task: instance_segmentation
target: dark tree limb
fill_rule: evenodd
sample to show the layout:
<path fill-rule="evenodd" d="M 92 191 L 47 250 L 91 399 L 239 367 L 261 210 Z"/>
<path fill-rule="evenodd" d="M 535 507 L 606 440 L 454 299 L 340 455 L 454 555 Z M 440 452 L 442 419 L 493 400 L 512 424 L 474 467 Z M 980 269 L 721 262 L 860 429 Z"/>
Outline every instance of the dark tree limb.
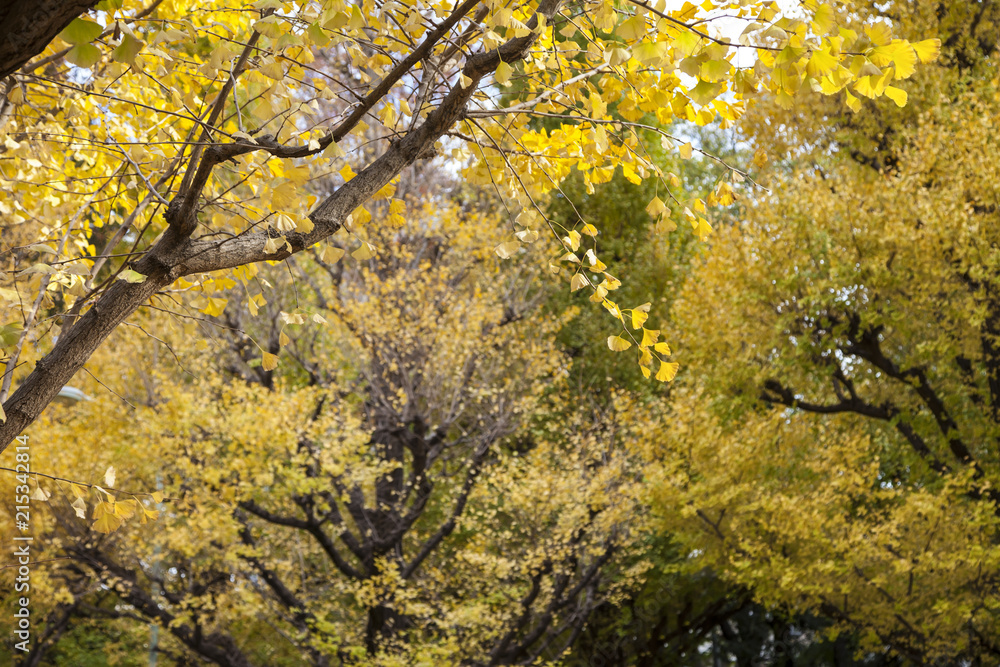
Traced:
<path fill-rule="evenodd" d="M 531 31 L 528 35 L 510 40 L 494 50 L 469 56 L 462 73 L 472 82 L 466 87 L 455 85 L 424 123 L 390 146 L 381 156 L 326 199 L 309 215 L 315 227 L 310 233 L 290 233 L 286 236 L 287 246 L 274 253 L 264 253 L 264 243 L 275 233 L 269 230 L 247 233 L 224 241 L 191 240 L 192 226 L 180 214 L 187 210 L 193 187 L 168 208 L 167 219 L 173 221 L 158 241 L 132 268 L 147 278 L 141 283 L 115 282 L 98 299 L 92 308 L 60 335 L 51 352 L 41 359 L 3 406 L 7 419 L 0 427 L 0 453 L 34 420 L 83 365 L 112 331 L 154 295 L 183 276 L 220 270 L 262 261 L 279 261 L 328 237 L 338 230 L 347 215 L 367 200 L 425 152 L 461 118 L 480 81 L 502 62 L 521 61 L 537 37 L 538 14 L 551 18 L 558 10 L 561 0 L 542 0 L 527 26 Z M 266 149 L 282 154 L 278 148 L 242 142 L 208 148 L 201 161 L 223 159 L 226 152 Z M 38 3 L 33 3 L 33 12 L 37 12 Z"/>
<path fill-rule="evenodd" d="M 353 566 L 342 556 L 328 536 L 321 528 L 318 523 L 280 515 L 271 512 L 252 501 L 243 501 L 239 503 L 240 508 L 272 524 L 295 528 L 303 531 L 313 536 L 327 555 L 338 569 L 345 575 L 354 579 L 364 579 L 364 573 Z"/>
<path fill-rule="evenodd" d="M 931 469 L 943 474 L 951 469 L 936 457 L 923 439 L 902 416 L 900 409 L 888 401 L 878 405 L 869 403 L 857 397 L 843 398 L 838 403 L 826 404 L 814 403 L 797 398 L 794 392 L 776 380 L 772 379 L 765 381 L 761 399 L 768 403 L 777 404 L 817 414 L 836 414 L 851 413 L 867 417 L 891 422 L 910 444 L 914 451 L 927 461 Z"/>
<path fill-rule="evenodd" d="M 844 352 L 858 357 L 867 361 L 893 379 L 912 386 L 922 401 L 932 414 L 953 455 L 964 464 L 972 464 L 972 454 L 960 437 L 958 426 L 947 409 L 943 401 L 931 386 L 924 369 L 920 367 L 901 368 L 882 351 L 879 328 L 860 331 L 855 317 L 850 328 L 849 336 L 850 342 L 842 348 Z"/>
<path fill-rule="evenodd" d="M 248 657 L 241 651 L 232 637 L 218 631 L 205 634 L 196 620 L 176 624 L 176 617 L 139 584 L 137 573 L 115 562 L 106 554 L 95 548 L 80 547 L 72 549 L 80 560 L 89 564 L 104 576 L 110 584 L 120 586 L 120 594 L 123 600 L 134 607 L 147 618 L 154 619 L 190 649 L 202 657 L 222 667 L 253 667 Z M 194 595 L 211 584 L 204 584 L 190 592 Z"/>
<path fill-rule="evenodd" d="M 8 0 L 0 4 L 0 81 L 19 69 L 31 58 L 42 52 L 55 37 L 74 19 L 95 6 L 99 0 Z"/>

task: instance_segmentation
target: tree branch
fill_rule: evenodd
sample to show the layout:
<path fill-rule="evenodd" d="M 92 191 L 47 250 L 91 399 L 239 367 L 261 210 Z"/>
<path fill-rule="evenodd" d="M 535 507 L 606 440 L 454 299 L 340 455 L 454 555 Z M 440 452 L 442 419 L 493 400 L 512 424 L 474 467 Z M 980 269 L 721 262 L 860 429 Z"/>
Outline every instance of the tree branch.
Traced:
<path fill-rule="evenodd" d="M 180 218 L 192 199 L 190 192 L 172 202 L 166 217 L 173 221 L 156 243 L 132 268 L 147 278 L 141 283 L 115 282 L 79 320 L 60 335 L 52 351 L 41 360 L 4 405 L 7 419 L 0 427 L 0 452 L 35 419 L 115 328 L 152 296 L 182 276 L 225 269 L 255 262 L 280 260 L 326 238 L 338 230 L 346 216 L 370 197 L 432 146 L 463 114 L 480 81 L 501 63 L 521 60 L 535 41 L 539 14 L 551 19 L 562 0 L 542 0 L 527 26 L 531 32 L 526 36 L 509 40 L 496 49 L 469 57 L 462 72 L 471 83 L 466 87 L 456 84 L 422 125 L 408 133 L 354 178 L 324 200 L 310 216 L 315 228 L 307 234 L 291 233 L 286 236 L 291 252 L 284 248 L 273 254 L 264 253 L 264 245 L 272 231 L 256 232 L 221 241 L 190 240 L 189 222 Z"/>

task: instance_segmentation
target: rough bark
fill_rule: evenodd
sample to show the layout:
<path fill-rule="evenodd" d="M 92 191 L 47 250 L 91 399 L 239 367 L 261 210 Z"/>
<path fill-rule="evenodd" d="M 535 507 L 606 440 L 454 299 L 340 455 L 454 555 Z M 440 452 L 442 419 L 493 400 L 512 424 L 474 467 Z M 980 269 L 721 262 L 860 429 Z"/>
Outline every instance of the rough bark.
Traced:
<path fill-rule="evenodd" d="M 95 6 L 99 0 L 12 0 L 8 2 L 0 2 L 0 80 L 20 69 L 29 59 L 42 52 L 51 41 L 75 18 Z"/>

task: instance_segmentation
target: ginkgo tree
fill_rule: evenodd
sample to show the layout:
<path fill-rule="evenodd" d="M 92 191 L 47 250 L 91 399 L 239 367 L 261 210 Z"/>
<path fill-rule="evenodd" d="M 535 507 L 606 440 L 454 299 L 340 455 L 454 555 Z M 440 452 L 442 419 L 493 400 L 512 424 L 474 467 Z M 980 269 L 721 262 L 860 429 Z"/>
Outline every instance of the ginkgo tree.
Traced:
<path fill-rule="evenodd" d="M 751 141 L 778 145 L 775 126 L 824 129 L 810 145 L 786 135 L 772 183 L 773 196 L 756 199 L 740 220 L 720 231 L 680 296 L 672 313 L 681 342 L 691 351 L 691 383 L 674 393 L 670 426 L 645 441 L 657 471 L 650 474 L 665 524 L 728 579 L 750 588 L 765 602 L 831 618 L 830 633 L 858 633 L 864 648 L 889 649 L 910 664 L 994 664 L 1000 657 L 998 590 L 1000 572 L 997 439 L 1000 434 L 1000 282 L 997 225 L 998 144 L 994 120 L 998 114 L 997 44 L 1000 9 L 995 3 L 929 2 L 870 4 L 863 11 L 891 11 L 901 32 L 939 34 L 944 44 L 941 61 L 906 85 L 918 104 L 902 109 L 883 101 L 862 115 L 844 114 L 821 98 L 778 115 L 759 115 L 745 126 Z"/>
<path fill-rule="evenodd" d="M 575 169 L 590 188 L 608 180 L 617 167 L 632 181 L 666 178 L 648 156 L 637 125 L 642 114 L 654 113 L 659 122 L 734 123 L 757 91 L 768 90 L 787 103 L 802 88 L 840 96 L 850 106 L 863 96 L 905 101 L 896 84 L 937 52 L 937 41 L 908 42 L 893 37 L 887 20 L 857 24 L 854 14 L 810 0 L 796 16 L 781 16 L 774 2 L 705 0 L 700 6 L 642 2 L 383 2 L 191 2 L 156 0 L 148 5 L 109 0 L 69 23 L 44 51 L 6 78 L 0 113 L 0 177 L 8 194 L 0 203 L 4 222 L 2 302 L 6 367 L 0 391 L 3 407 L 0 441 L 5 445 L 33 421 L 108 335 L 159 292 L 202 301 L 206 314 L 217 311 L 226 297 L 208 295 L 220 285 L 248 280 L 244 267 L 258 262 L 279 261 L 323 242 L 339 229 L 349 230 L 362 257 L 380 250 L 366 240 L 365 225 L 389 225 L 406 215 L 407 201 L 394 196 L 394 179 L 418 160 L 436 159 L 497 190 L 512 216 L 512 237 L 497 246 L 497 255 L 510 256 L 541 233 L 562 247 L 550 262 L 574 287 L 590 289 L 618 327 L 608 342 L 613 350 L 636 346 L 638 364 L 664 381 L 676 372 L 657 340 L 637 327 L 646 314 L 639 304 L 619 304 L 608 297 L 618 284 L 600 258 L 599 228 L 559 229 L 540 216 L 540 203 Z M 710 19 L 722 13 L 746 23 L 739 45 L 717 35 Z M 702 239 L 711 233 L 702 202 L 690 202 L 691 224 Z M 688 156 L 694 147 L 659 130 L 660 141 Z M 388 200 L 390 215 L 370 223 L 372 199 Z M 538 117 L 558 121 L 554 130 L 532 128 Z M 732 187 L 720 182 L 720 198 Z"/>
<path fill-rule="evenodd" d="M 39 636 L 27 661 L 51 660 L 67 627 L 84 622 L 115 625 L 130 636 L 146 636 L 149 623 L 160 624 L 163 658 L 179 663 L 196 658 L 220 665 L 526 664 L 557 659 L 572 645 L 595 606 L 614 602 L 646 567 L 633 553 L 642 531 L 637 463 L 624 446 L 643 422 L 632 418 L 627 399 L 616 410 L 593 410 L 565 387 L 567 359 L 553 337 L 561 321 L 539 324 L 531 316 L 546 280 L 539 258 L 526 257 L 519 267 L 494 261 L 491 250 L 508 233 L 493 212 L 440 204 L 415 207 L 407 224 L 368 237 L 375 244 L 394 236 L 397 250 L 360 263 L 348 262 L 341 249 L 303 254 L 285 266 L 261 267 L 249 298 L 237 284 L 220 293 L 234 296 L 217 316 L 200 317 L 190 304 L 175 304 L 176 312 L 140 312 L 138 324 L 113 333 L 114 344 L 94 355 L 93 401 L 46 413 L 33 430 L 36 442 L 78 441 L 75 449 L 40 448 L 34 463 L 58 474 L 102 476 L 94 490 L 39 475 L 35 491 L 50 498 L 34 504 L 34 535 L 46 558 L 33 570 Z M 142 333 L 159 320 L 178 322 L 157 341 Z M 155 494 L 130 496 L 114 486 L 161 486 Z M 129 651 L 107 646 L 108 659 L 131 657 Z M 265 361 L 280 350 L 290 359 L 277 367 Z M 272 286 L 265 304 L 259 298 L 264 280 Z M 123 399 L 132 403 L 134 412 L 115 409 Z"/>

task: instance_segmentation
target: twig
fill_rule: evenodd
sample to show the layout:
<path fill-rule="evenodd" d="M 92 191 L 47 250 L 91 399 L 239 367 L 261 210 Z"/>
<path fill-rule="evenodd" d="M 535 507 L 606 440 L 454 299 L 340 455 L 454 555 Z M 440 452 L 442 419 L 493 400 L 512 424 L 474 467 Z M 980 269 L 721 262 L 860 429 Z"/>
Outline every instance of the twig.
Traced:
<path fill-rule="evenodd" d="M 42 279 L 32 310 L 25 322 L 14 351 L 5 364 L 5 370 L 0 388 L 0 403 L 6 400 L 12 381 L 14 370 L 26 339 L 33 324 L 51 279 L 51 275 L 45 275 Z M 76 222 L 91 205 L 103 188 L 97 189 L 85 203 L 77 211 L 67 224 L 67 229 L 60 242 L 56 253 L 57 257 L 61 254 Z M 104 187 L 113 180 L 118 170 L 107 179 Z"/>
<path fill-rule="evenodd" d="M 11 468 L 0 466 L 0 470 L 5 471 L 12 472 L 16 474 L 28 474 L 47 478 L 55 481 L 64 482 L 92 489 L 99 489 L 107 491 L 113 491 L 120 494 L 132 496 L 152 496 L 152 493 L 144 492 L 131 492 L 112 487 L 101 487 L 97 485 L 72 480 L 34 471 L 24 473 Z M 177 499 L 164 497 L 164 501 Z"/>

